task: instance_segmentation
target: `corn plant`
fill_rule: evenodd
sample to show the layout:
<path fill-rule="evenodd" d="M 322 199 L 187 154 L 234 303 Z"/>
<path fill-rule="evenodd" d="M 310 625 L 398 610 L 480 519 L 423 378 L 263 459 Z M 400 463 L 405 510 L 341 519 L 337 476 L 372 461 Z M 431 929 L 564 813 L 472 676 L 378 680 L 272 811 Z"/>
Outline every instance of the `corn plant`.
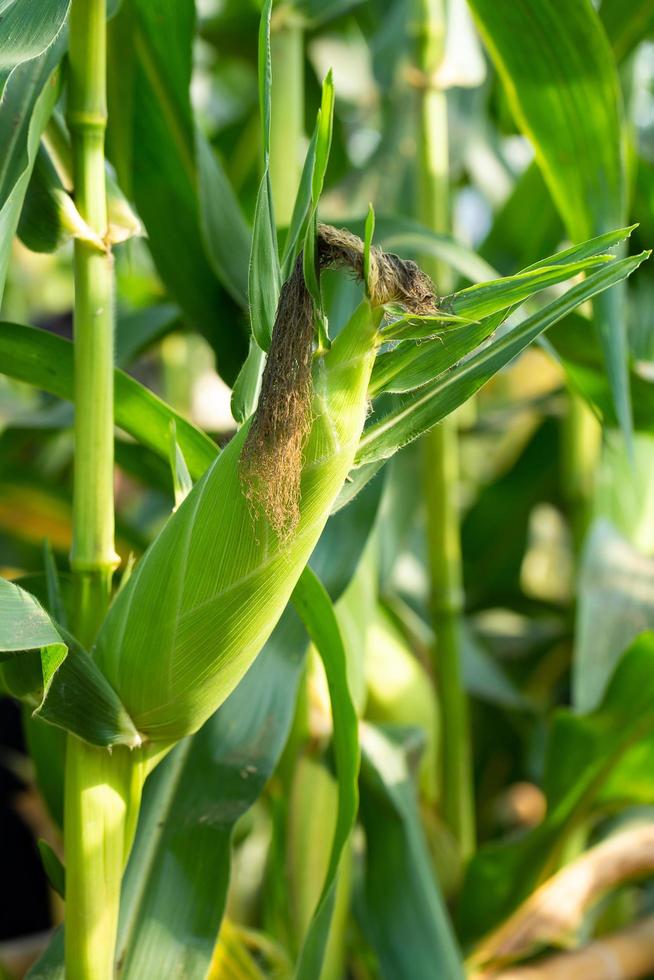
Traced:
<path fill-rule="evenodd" d="M 4 693 L 20 702 L 39 787 L 63 836 L 63 861 L 45 840 L 39 848 L 51 886 L 65 899 L 65 920 L 28 976 L 94 980 L 165 977 L 458 977 L 528 955 L 561 934 L 531 911 L 567 856 L 595 864 L 592 850 L 574 854 L 574 828 L 590 829 L 604 806 L 651 801 L 646 771 L 652 736 L 652 638 L 609 616 L 600 668 L 593 660 L 593 623 L 613 532 L 591 521 L 591 496 L 598 513 L 624 514 L 620 467 L 649 471 L 641 434 L 652 427 L 650 383 L 627 357 L 626 282 L 650 255 L 631 218 L 618 64 L 652 26 L 644 4 L 623 19 L 611 0 L 598 13 L 584 0 L 561 6 L 533 0 L 506 11 L 484 0 L 470 0 L 468 12 L 498 74 L 493 95 L 536 151 L 477 253 L 452 236 L 450 122 L 460 111 L 445 72 L 456 2 L 284 4 L 195 6 L 192 0 L 13 0 L 0 18 L 0 290 L 9 287 L 0 333 L 0 369 L 10 392 L 42 392 L 38 463 L 58 467 L 48 432 L 66 433 L 65 402 L 73 405 L 68 568 L 63 568 L 61 540 L 46 541 L 33 573 L 0 578 L 0 677 Z M 521 684 L 474 646 L 470 616 L 525 600 L 513 577 L 505 588 L 499 557 L 484 576 L 483 546 L 501 554 L 513 516 L 524 513 L 508 479 L 506 524 L 493 513 L 504 485 L 497 474 L 461 515 L 458 460 L 469 442 L 461 406 L 484 411 L 486 392 L 535 341 L 559 362 L 566 382 L 563 489 L 581 571 L 572 705 L 532 725 L 555 656 Z M 486 766 L 472 694 L 513 711 L 533 742 L 548 730 L 542 778 L 546 811 L 523 836 L 490 844 L 481 768 Z M 350 123 L 331 70 L 315 81 L 305 78 L 305 41 L 318 51 L 329 30 L 369 51 L 381 98 L 380 144 L 357 174 L 342 173 Z M 169 400 L 125 370 L 144 352 L 184 382 L 194 371 L 156 345 L 200 335 L 231 393 L 229 438 L 217 440 Z M 24 252 L 11 250 L 15 239 L 65 273 L 73 302 L 73 340 L 14 320 Z M 233 53 L 243 90 L 239 132 L 212 133 L 209 109 L 190 97 Z M 396 215 L 375 188 L 402 126 L 409 125 L 418 150 L 410 166 L 411 205 L 404 198 L 405 176 L 389 168 Z M 153 527 L 130 514 L 115 486 L 116 469 L 139 481 L 138 499 L 159 508 Z M 262 824 L 266 851 L 256 896 L 248 898 L 241 868 Z M 398 585 L 398 558 L 407 552 L 425 572 L 427 598 Z M 588 405 L 606 424 L 605 450 L 580 453 L 598 425 Z M 339 215 L 336 182 L 350 191 L 357 206 Z M 528 242 L 512 221 L 516 208 L 535 229 Z M 406 543 L 424 509 L 419 548 Z M 17 494 L 17 526 L 33 497 Z M 485 506 L 484 535 L 469 531 Z"/>

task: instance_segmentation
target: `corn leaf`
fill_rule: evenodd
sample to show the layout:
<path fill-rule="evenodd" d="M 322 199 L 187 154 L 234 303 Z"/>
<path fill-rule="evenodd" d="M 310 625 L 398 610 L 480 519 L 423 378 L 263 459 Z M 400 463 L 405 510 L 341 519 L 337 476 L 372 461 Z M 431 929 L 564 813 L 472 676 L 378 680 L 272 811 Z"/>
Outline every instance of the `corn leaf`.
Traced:
<path fill-rule="evenodd" d="M 168 459 L 170 419 L 175 419 L 177 440 L 193 477 L 198 479 L 216 457 L 218 450 L 212 440 L 165 404 L 162 400 L 119 369 L 115 374 L 115 423 L 144 445 L 152 449 L 164 459 Z M 0 323 L 0 361 L 2 372 L 11 377 L 25 381 L 61 398 L 73 400 L 73 347 L 71 343 L 48 332 L 14 324 Z"/>
<path fill-rule="evenodd" d="M 588 0 L 525 0 L 505 6 L 490 0 L 470 0 L 470 5 L 501 78 L 518 125 L 531 140 L 549 190 L 573 240 L 580 241 L 624 222 L 626 203 L 625 150 L 621 95 L 616 63 L 596 12 Z M 601 338 L 619 423 L 626 436 L 632 431 L 623 291 L 618 289 L 595 301 L 595 322 Z"/>
<path fill-rule="evenodd" d="M 57 65 L 61 55 L 60 45 L 55 45 L 43 55 L 15 69 L 6 85 L 0 101 L 0 144 L 2 151 L 0 162 L 0 301 L 3 294 L 13 239 L 17 229 L 21 210 L 38 150 L 40 137 L 55 104 L 58 94 L 58 78 Z"/>
<path fill-rule="evenodd" d="M 322 192 L 331 149 L 335 95 L 331 69 L 323 81 L 321 105 L 317 116 L 315 153 L 311 179 L 311 209 L 304 238 L 303 263 L 305 281 L 314 301 L 318 324 L 318 346 L 321 351 L 329 348 L 329 340 L 324 312 L 316 251 L 317 215 L 319 200 Z"/>
<path fill-rule="evenodd" d="M 65 23 L 71 0 L 42 0 L 36 5 L 30 0 L 8 0 L 2 6 L 2 15 L 0 21 L 0 95 L 4 83 L 12 69 L 24 62 L 34 59 L 43 54 L 55 42 Z"/>
<path fill-rule="evenodd" d="M 572 677 L 573 703 L 578 711 L 587 712 L 597 707 L 622 651 L 645 629 L 654 629 L 654 561 L 638 552 L 606 519 L 600 517 L 591 527 L 583 550 L 580 573 Z"/>
<path fill-rule="evenodd" d="M 440 336 L 440 344 L 418 346 L 411 343 L 401 343 L 394 349 L 378 356 L 372 375 L 370 391 L 373 396 L 383 390 L 399 393 L 419 387 L 456 363 L 458 359 L 489 337 L 520 304 L 515 303 L 478 323 Z M 617 245 L 630 235 L 635 225 L 594 238 L 580 245 L 571 247 L 535 263 L 519 275 L 527 276 L 533 274 L 537 283 L 540 271 L 590 259 Z M 482 283 L 477 288 L 484 290 L 487 286 L 498 290 L 498 283 Z M 512 276 L 505 280 L 510 292 Z"/>
<path fill-rule="evenodd" d="M 338 870 L 343 852 L 354 826 L 358 807 L 358 778 L 360 759 L 357 716 L 348 686 L 346 656 L 338 624 L 330 598 L 323 585 L 311 569 L 306 568 L 294 589 L 293 603 L 323 661 L 329 688 L 333 722 L 333 744 L 338 782 L 338 810 L 329 863 L 323 888 L 300 954 L 296 976 L 308 980 L 320 975 L 334 906 Z"/>
<path fill-rule="evenodd" d="M 588 320 L 575 313 L 553 328 L 542 343 L 561 363 L 570 386 L 588 402 L 605 426 L 614 428 L 618 423 L 609 382 L 604 369 L 602 351 L 598 339 L 588 331 Z M 633 402 L 634 426 L 637 431 L 654 432 L 654 386 L 648 376 L 633 367 L 631 371 L 631 386 L 634 396 Z"/>
<path fill-rule="evenodd" d="M 264 170 L 257 196 L 248 279 L 248 296 L 252 334 L 261 350 L 266 352 L 270 346 L 281 282 L 281 277 L 270 173 L 270 142 L 272 73 L 270 35 L 270 24 L 272 0 L 266 0 L 262 12 L 258 38 L 259 94 Z"/>
<path fill-rule="evenodd" d="M 269 168 L 267 166 L 260 184 L 256 202 L 250 261 L 249 265 L 248 292 L 251 328 L 254 337 L 261 350 L 267 351 L 270 346 L 281 284 L 281 275 L 279 264 Z"/>
<path fill-rule="evenodd" d="M 613 256 L 598 255 L 581 261 L 548 267 L 541 267 L 490 282 L 471 286 L 464 289 L 443 301 L 446 307 L 450 306 L 453 313 L 458 316 L 482 318 L 520 303 L 541 290 L 564 281 L 584 272 L 590 271 L 599 266 L 613 261 Z"/>
<path fill-rule="evenodd" d="M 209 261 L 221 283 L 239 305 L 245 307 L 248 295 L 247 267 L 251 233 L 220 160 L 207 140 L 200 132 L 196 130 L 196 154 L 198 173 L 199 203 L 200 222 Z"/>
<path fill-rule="evenodd" d="M 195 13 L 193 0 L 167 0 L 153 5 L 149 0 L 137 0 L 124 6 L 110 24 L 108 75 L 109 114 L 108 151 L 123 190 L 132 198 L 147 231 L 148 246 L 165 287 L 193 326 L 204 335 L 216 352 L 218 369 L 227 382 L 232 384 L 247 353 L 247 336 L 242 308 L 244 296 L 243 276 L 250 245 L 238 204 L 210 149 L 204 146 L 193 117 L 189 92 L 191 79 Z M 224 235 L 223 217 L 228 221 L 229 236 Z M 220 218 L 218 230 L 213 225 Z"/>
<path fill-rule="evenodd" d="M 391 340 L 395 341 L 410 340 L 416 341 L 431 340 L 450 330 L 456 329 L 472 322 L 469 318 L 445 313 L 435 316 L 420 315 L 404 316 L 393 321 L 383 328 L 381 335 L 383 341 Z"/>
<path fill-rule="evenodd" d="M 0 579 L 0 681 L 5 692 L 28 703 L 37 717 L 74 733 L 91 743 L 99 745 L 126 744 L 132 746 L 140 744 L 140 739 L 130 719 L 113 690 L 90 658 L 61 627 L 56 628 L 47 613 L 34 597 L 16 584 Z"/>
<path fill-rule="evenodd" d="M 556 713 L 547 747 L 544 782 L 547 799 L 547 818 L 519 840 L 487 845 L 472 860 L 465 879 L 460 908 L 461 924 L 465 939 L 477 938 L 502 921 L 533 888 L 556 868 L 568 835 L 601 799 L 605 802 L 620 795 L 623 802 L 631 798 L 630 784 L 634 787 L 633 795 L 637 800 L 643 778 L 651 795 L 652 752 L 654 745 L 654 634 L 644 632 L 624 654 L 610 682 L 601 705 L 592 713 L 583 715 L 564 709 Z"/>
<path fill-rule="evenodd" d="M 37 846 L 39 851 L 44 870 L 51 886 L 60 897 L 65 899 L 65 870 L 61 861 L 49 843 L 41 837 L 37 842 Z"/>
<path fill-rule="evenodd" d="M 318 123 L 317 121 L 308 147 L 296 197 L 293 212 L 284 245 L 282 256 L 282 276 L 285 281 L 291 274 L 293 265 L 305 236 L 307 223 L 311 210 L 311 200 L 312 178 L 315 165 L 316 146 L 318 137 Z"/>
<path fill-rule="evenodd" d="M 250 337 L 248 355 L 241 369 L 234 385 L 231 400 L 231 411 L 236 422 L 240 424 L 246 421 L 255 410 L 258 400 L 265 361 L 265 354 L 253 336 Z"/>
<path fill-rule="evenodd" d="M 412 980 L 416 977 L 438 976 L 444 980 L 459 980 L 464 974 L 460 956 L 449 920 L 431 868 L 431 861 L 424 835 L 409 766 L 407 746 L 403 745 L 400 732 L 390 733 L 366 724 L 362 732 L 361 814 L 366 837 L 365 875 L 362 886 L 361 905 L 362 926 L 377 955 L 381 976 L 386 980 Z"/>
<path fill-rule="evenodd" d="M 627 5 L 622 4 L 619 0 L 603 0 L 600 9 L 600 17 L 614 51 L 615 58 L 619 62 L 628 56 L 641 41 L 651 36 L 654 31 L 654 10 L 649 0 L 633 0 Z"/>
<path fill-rule="evenodd" d="M 440 421 L 480 388 L 497 371 L 508 363 L 546 329 L 569 313 L 581 303 L 627 277 L 649 256 L 648 252 L 635 257 L 611 262 L 519 325 L 501 338 L 474 354 L 453 370 L 404 398 L 399 406 L 377 421 L 373 421 L 363 434 L 356 460 L 356 466 L 375 464 L 379 459 L 386 458 Z"/>
<path fill-rule="evenodd" d="M 116 325 L 116 348 L 115 357 L 117 366 L 125 368 L 129 367 L 136 358 L 163 337 L 181 326 L 181 318 L 179 310 L 173 304 L 162 304 L 144 308 L 133 312 L 118 315 Z"/>

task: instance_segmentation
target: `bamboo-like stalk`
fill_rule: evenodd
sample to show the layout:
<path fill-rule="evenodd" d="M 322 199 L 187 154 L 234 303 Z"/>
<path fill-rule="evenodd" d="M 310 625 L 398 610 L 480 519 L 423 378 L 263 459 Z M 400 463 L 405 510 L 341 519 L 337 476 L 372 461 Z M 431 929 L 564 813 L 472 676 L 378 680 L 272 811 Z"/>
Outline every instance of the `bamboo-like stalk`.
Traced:
<path fill-rule="evenodd" d="M 271 26 L 271 56 L 274 82 L 271 95 L 270 172 L 276 220 L 281 227 L 286 227 L 290 224 L 301 171 L 300 151 L 304 128 L 304 75 L 303 32 L 301 26 L 290 19 L 293 15 L 284 10 L 281 21 L 274 17 Z"/>
<path fill-rule="evenodd" d="M 474 850 L 474 808 L 472 791 L 471 752 L 467 702 L 461 679 L 461 616 L 463 608 L 462 570 L 458 504 L 458 440 L 456 420 L 449 418 L 425 436 L 422 443 L 425 503 L 427 510 L 427 534 L 431 587 L 430 608 L 436 639 L 434 663 L 442 715 L 441 804 L 444 818 L 457 839 L 463 858 Z M 448 124 L 446 94 L 438 87 L 436 72 L 443 58 L 446 25 L 444 0 L 415 0 L 414 23 L 418 69 L 416 76 L 419 103 L 417 135 L 418 147 L 417 214 L 422 223 L 436 232 L 450 231 Z M 450 275 L 448 266 L 424 255 L 420 264 L 432 276 L 441 294 L 448 291 Z"/>
<path fill-rule="evenodd" d="M 77 587 L 76 623 L 79 639 L 86 644 L 91 642 L 108 604 L 112 575 L 118 561 L 114 546 L 113 475 L 113 265 L 109 249 L 104 255 L 78 239 L 75 244 L 75 300 L 74 323 L 75 355 L 75 448 L 72 565 Z M 106 119 L 106 0 L 74 0 L 70 15 L 68 124 L 71 132 L 76 206 L 86 223 L 103 239 L 107 229 L 104 147 Z"/>
<path fill-rule="evenodd" d="M 90 647 L 110 601 L 112 574 L 118 562 L 114 547 L 113 455 L 113 264 L 109 247 L 104 254 L 77 239 L 74 256 L 75 290 L 74 330 L 75 352 L 75 445 L 72 566 L 75 583 L 76 606 L 74 628 L 83 644 Z M 111 754 L 68 736 L 65 781 L 65 844 L 67 875 L 65 939 L 66 977 L 70 980 L 111 980 L 114 974 L 114 954 L 121 880 L 130 828 L 134 822 L 141 781 L 129 750 L 121 748 Z M 72 142 L 75 201 L 81 216 L 102 240 L 107 230 L 104 145 L 106 122 L 106 0 L 73 0 L 70 13 L 68 119 Z"/>

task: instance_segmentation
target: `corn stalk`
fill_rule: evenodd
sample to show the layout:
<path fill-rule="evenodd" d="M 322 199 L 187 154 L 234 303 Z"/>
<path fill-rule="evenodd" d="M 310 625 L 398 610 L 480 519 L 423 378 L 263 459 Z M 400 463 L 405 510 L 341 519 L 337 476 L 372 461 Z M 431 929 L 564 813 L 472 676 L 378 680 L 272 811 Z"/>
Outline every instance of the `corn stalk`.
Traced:
<path fill-rule="evenodd" d="M 112 575 L 117 563 L 114 545 L 113 457 L 113 262 L 109 246 L 102 249 L 77 239 L 74 254 L 75 292 L 74 328 L 75 350 L 75 447 L 72 563 L 76 603 L 74 629 L 81 642 L 89 649 L 110 603 Z M 68 735 L 65 786 L 65 845 L 67 868 L 67 908 L 65 938 L 66 976 L 71 980 L 109 980 L 112 976 L 121 879 L 135 818 L 134 795 L 138 799 L 142 781 L 127 748 L 120 748 L 112 755 Z M 100 240 L 105 240 L 107 229 L 104 144 L 106 123 L 106 0 L 73 0 L 70 17 L 68 123 L 72 138 L 75 201 L 80 214 Z"/>
<path fill-rule="evenodd" d="M 456 418 L 451 416 L 425 435 L 422 443 L 425 499 L 427 510 L 427 537 L 431 584 L 430 607 L 437 645 L 433 653 L 443 722 L 443 749 L 440 769 L 442 782 L 441 803 L 445 820 L 457 838 L 462 856 L 468 856 L 474 849 L 474 807 L 472 795 L 471 752 L 467 704 L 461 677 L 461 616 L 463 609 L 462 565 L 458 508 L 458 442 Z M 444 0 L 415 0 L 415 25 L 418 70 L 416 77 L 419 105 L 417 135 L 418 139 L 417 212 L 422 223 L 435 232 L 448 232 L 450 224 L 447 98 L 435 76 L 443 57 L 446 25 Z M 420 264 L 433 278 L 441 295 L 449 292 L 450 276 L 447 264 L 424 255 Z"/>

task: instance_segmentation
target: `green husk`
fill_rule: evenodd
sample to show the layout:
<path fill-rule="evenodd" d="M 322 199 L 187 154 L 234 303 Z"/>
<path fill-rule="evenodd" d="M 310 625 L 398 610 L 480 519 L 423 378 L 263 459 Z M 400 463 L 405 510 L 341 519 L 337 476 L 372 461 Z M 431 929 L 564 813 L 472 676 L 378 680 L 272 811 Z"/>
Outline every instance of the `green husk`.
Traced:
<path fill-rule="evenodd" d="M 259 407 L 252 421 L 246 423 L 172 517 L 115 601 L 100 632 L 93 655 L 146 740 L 176 740 L 196 730 L 232 691 L 269 637 L 319 537 L 354 459 L 367 411 L 367 391 L 385 302 L 400 300 L 414 309 L 436 302 L 431 285 L 414 264 L 375 252 L 376 282 L 372 300 L 364 299 L 325 355 L 311 359 L 313 319 L 309 302 L 280 304 L 274 331 L 274 347 L 266 370 Z M 319 245 L 322 266 L 344 265 L 361 275 L 363 244 L 350 234 L 321 229 Z M 306 288 L 297 270 L 287 292 L 302 297 Z"/>

